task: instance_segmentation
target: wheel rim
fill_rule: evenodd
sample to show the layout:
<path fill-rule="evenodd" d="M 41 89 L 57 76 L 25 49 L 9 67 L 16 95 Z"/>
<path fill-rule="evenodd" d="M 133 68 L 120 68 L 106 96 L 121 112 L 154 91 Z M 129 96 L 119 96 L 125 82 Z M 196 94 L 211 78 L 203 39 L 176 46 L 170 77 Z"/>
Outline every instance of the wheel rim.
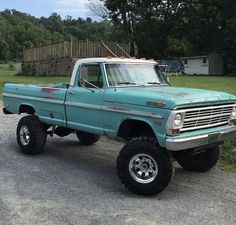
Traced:
<path fill-rule="evenodd" d="M 23 145 L 25 146 L 29 144 L 30 140 L 30 132 L 27 126 L 22 126 L 20 129 L 20 140 L 22 144 Z"/>
<path fill-rule="evenodd" d="M 137 154 L 130 160 L 129 165 L 129 171 L 132 178 L 139 183 L 144 184 L 146 184 L 152 182 L 157 177 L 158 173 L 158 167 L 156 162 L 150 155 L 146 154 Z"/>

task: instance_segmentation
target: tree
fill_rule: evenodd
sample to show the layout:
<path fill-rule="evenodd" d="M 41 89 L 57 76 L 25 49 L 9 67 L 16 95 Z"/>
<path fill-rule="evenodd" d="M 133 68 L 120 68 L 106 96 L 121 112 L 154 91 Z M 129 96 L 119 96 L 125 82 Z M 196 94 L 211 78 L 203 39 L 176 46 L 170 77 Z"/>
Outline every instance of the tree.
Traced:
<path fill-rule="evenodd" d="M 139 55 L 158 58 L 165 58 L 182 56 L 190 54 L 207 54 L 212 51 L 217 51 L 231 57 L 236 57 L 236 31 L 236 4 L 235 0 L 227 0 L 225 1 L 215 0 L 131 0 L 103 0 L 104 4 L 108 10 L 110 18 L 119 31 L 131 42 L 137 43 L 139 50 Z"/>
<path fill-rule="evenodd" d="M 131 53 L 132 55 L 136 55 L 139 53 L 137 52 L 136 39 L 137 23 L 142 19 L 141 14 L 143 2 L 142 0 L 105 0 L 104 4 L 110 12 L 109 14 L 117 29 L 124 34 L 124 37 L 127 37 L 126 40 L 130 41 L 131 45 Z"/>
<path fill-rule="evenodd" d="M 19 12 L 15 10 L 6 10 L 0 13 L 0 47 L 1 51 L 0 55 L 0 60 L 13 60 L 22 58 L 22 53 L 24 48 L 46 44 L 56 42 L 70 40 L 72 36 L 75 39 L 86 39 L 88 38 L 94 40 L 101 41 L 102 39 L 111 41 L 116 39 L 112 35 L 111 23 L 102 21 L 98 22 L 94 21 L 90 18 L 83 19 L 83 18 L 74 19 L 69 16 L 63 21 L 58 14 L 54 13 L 48 18 L 44 17 L 39 19 L 24 13 Z"/>
<path fill-rule="evenodd" d="M 137 55 L 137 48 L 140 57 L 155 58 L 173 58 L 190 55 L 207 54 L 214 50 L 225 55 L 227 62 L 236 58 L 236 0 L 227 0 L 223 1 L 217 0 L 91 0 L 90 7 L 96 15 L 103 19 L 99 21 L 94 21 L 90 18 L 85 19 L 81 18 L 74 19 L 68 15 L 64 21 L 58 14 L 54 13 L 48 18 L 44 17 L 39 19 L 24 13 L 19 12 L 15 10 L 7 10 L 0 12 L 1 60 L 6 60 L 6 58 L 13 60 L 22 57 L 23 48 L 43 44 L 68 40 L 72 37 L 75 39 L 89 39 L 97 41 L 103 40 L 121 42 L 130 42 L 132 47 L 132 55 Z"/>
<path fill-rule="evenodd" d="M 1 48 L 0 55 L 0 62 L 7 62 L 9 58 L 10 53 L 9 50 L 9 46 L 7 42 L 0 36 L 0 50 Z"/>

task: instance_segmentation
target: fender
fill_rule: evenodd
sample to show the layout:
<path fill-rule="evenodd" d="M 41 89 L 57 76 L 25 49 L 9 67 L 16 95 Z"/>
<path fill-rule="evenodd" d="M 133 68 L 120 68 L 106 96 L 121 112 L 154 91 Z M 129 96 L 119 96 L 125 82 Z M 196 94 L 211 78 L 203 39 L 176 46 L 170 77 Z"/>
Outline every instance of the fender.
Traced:
<path fill-rule="evenodd" d="M 123 118 L 120 122 L 116 133 L 116 137 L 122 136 L 121 131 L 122 133 L 122 129 L 131 129 L 135 127 L 137 124 L 137 128 L 144 129 L 144 130 L 147 129 L 150 134 L 150 131 L 152 135 L 156 137 L 156 138 L 159 143 L 158 136 L 156 134 L 154 126 L 155 125 L 153 122 L 152 124 L 150 120 L 141 119 L 137 117 L 125 117 L 127 118 Z M 134 129 L 138 132 L 142 132 L 141 130 L 137 131 L 136 129 Z M 134 124 L 131 124 L 132 122 Z M 129 127 L 128 125 L 129 123 Z M 131 128 L 130 126 L 131 125 Z M 128 127 L 125 127 L 126 126 Z"/>

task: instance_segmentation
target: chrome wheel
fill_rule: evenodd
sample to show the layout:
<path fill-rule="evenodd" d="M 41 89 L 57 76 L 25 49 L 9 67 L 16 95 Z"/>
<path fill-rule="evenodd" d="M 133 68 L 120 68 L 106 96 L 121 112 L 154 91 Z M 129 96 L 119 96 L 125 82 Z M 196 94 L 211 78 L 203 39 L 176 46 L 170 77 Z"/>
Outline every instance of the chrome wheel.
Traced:
<path fill-rule="evenodd" d="M 20 140 L 23 146 L 25 146 L 29 144 L 30 140 L 30 132 L 27 126 L 22 126 L 20 129 Z"/>
<path fill-rule="evenodd" d="M 142 184 L 146 184 L 151 182 L 157 177 L 158 171 L 158 167 L 156 162 L 150 155 L 146 154 L 137 154 L 130 160 L 129 165 L 129 171 L 132 178 L 136 181 Z"/>

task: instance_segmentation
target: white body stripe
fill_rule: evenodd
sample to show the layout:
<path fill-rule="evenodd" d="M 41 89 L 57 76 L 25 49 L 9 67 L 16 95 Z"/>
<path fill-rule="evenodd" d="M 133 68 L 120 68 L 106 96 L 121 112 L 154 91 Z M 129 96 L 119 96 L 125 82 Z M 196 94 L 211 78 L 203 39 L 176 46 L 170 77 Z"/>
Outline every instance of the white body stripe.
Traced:
<path fill-rule="evenodd" d="M 25 99 L 30 100 L 43 102 L 50 103 L 60 104 L 64 104 L 64 101 L 60 100 L 45 98 L 38 97 L 34 97 L 21 95 L 9 94 L 3 93 L 3 97 L 8 97 L 21 99 Z"/>
<path fill-rule="evenodd" d="M 104 106 L 103 107 L 90 105 L 89 104 L 70 102 L 66 102 L 65 105 L 68 106 L 83 108 L 87 109 L 100 110 L 106 111 L 113 112 L 121 113 L 131 115 L 148 117 L 151 118 L 162 119 L 165 118 L 161 115 L 145 112 L 137 111 L 133 110 L 116 108 Z M 36 101 L 44 102 L 49 103 L 60 104 L 64 104 L 64 101 L 58 100 L 49 99 L 37 97 L 33 97 L 20 95 L 8 94 L 3 94 L 4 97 L 10 97 L 14 98 L 31 100 Z"/>

